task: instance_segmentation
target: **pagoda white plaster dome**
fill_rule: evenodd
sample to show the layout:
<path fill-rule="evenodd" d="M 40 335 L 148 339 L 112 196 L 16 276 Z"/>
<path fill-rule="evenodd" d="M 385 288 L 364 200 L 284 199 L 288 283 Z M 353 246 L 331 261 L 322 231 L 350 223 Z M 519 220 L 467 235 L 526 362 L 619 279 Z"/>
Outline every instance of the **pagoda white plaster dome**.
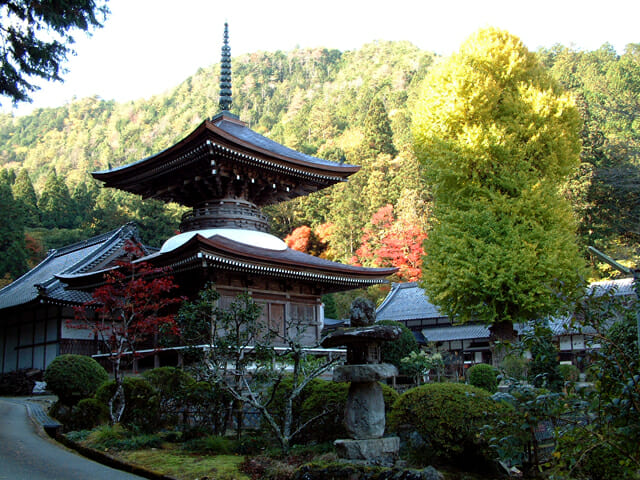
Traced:
<path fill-rule="evenodd" d="M 213 228 L 211 229 L 195 230 L 179 234 L 166 240 L 160 251 L 163 253 L 171 251 L 187 242 L 197 234 L 207 238 L 219 235 L 233 241 L 256 247 L 278 251 L 282 251 L 288 248 L 285 242 L 277 237 L 269 233 L 251 230 L 228 228 Z"/>

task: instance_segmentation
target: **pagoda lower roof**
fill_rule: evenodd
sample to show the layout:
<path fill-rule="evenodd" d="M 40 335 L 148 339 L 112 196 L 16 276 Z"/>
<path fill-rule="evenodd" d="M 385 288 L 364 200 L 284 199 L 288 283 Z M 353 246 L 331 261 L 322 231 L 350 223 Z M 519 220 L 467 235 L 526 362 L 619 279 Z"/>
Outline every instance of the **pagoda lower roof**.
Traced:
<path fill-rule="evenodd" d="M 206 268 L 281 279 L 289 279 L 323 285 L 321 289 L 327 293 L 369 286 L 376 284 L 387 283 L 386 277 L 397 272 L 397 268 L 372 268 L 342 264 L 317 257 L 288 248 L 284 250 L 274 250 L 257 247 L 238 242 L 219 235 L 208 238 L 201 235 L 196 235 L 187 242 L 168 252 L 158 252 L 137 260 L 151 263 L 157 267 L 167 268 L 172 274 L 190 270 Z M 101 284 L 106 270 L 78 275 L 59 275 L 58 279 L 75 289 L 89 289 Z"/>
<path fill-rule="evenodd" d="M 222 197 L 234 190 L 249 190 L 249 199 L 260 206 L 295 198 L 346 180 L 348 176 L 358 171 L 360 166 L 333 162 L 295 151 L 259 134 L 232 115 L 224 113 L 202 123 L 186 137 L 164 151 L 130 164 L 92 173 L 95 179 L 105 182 L 105 187 L 113 187 L 149 198 L 171 201 L 192 207 L 204 201 Z"/>

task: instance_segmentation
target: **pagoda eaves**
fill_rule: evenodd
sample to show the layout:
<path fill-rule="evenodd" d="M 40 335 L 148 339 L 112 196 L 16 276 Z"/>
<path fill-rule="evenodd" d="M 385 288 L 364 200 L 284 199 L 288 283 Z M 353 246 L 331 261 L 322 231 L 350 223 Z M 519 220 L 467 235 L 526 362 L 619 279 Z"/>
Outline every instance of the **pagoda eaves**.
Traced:
<path fill-rule="evenodd" d="M 93 173 L 94 178 L 104 182 L 106 187 L 112 187 L 140 195 L 144 198 L 153 198 L 168 202 L 175 202 L 188 207 L 197 207 L 209 202 L 224 198 L 244 199 L 259 207 L 288 200 L 308 194 L 346 180 L 348 176 L 360 170 L 359 166 L 337 163 L 321 159 L 292 150 L 251 130 L 234 116 L 223 113 L 210 120 L 205 120 L 189 135 L 171 147 L 157 154 L 128 165 Z"/>
<path fill-rule="evenodd" d="M 174 275 L 179 276 L 184 272 L 208 270 L 212 272 L 227 272 L 249 278 L 269 277 L 282 280 L 287 279 L 310 285 L 319 294 L 323 294 L 386 283 L 386 277 L 397 272 L 397 268 L 370 268 L 343 264 L 316 257 L 287 248 L 282 250 L 263 248 L 238 242 L 219 235 L 208 238 L 195 234 L 191 239 L 168 252 L 161 251 L 142 258 L 137 261 L 149 262 L 157 267 L 168 268 Z M 73 289 L 89 290 L 103 283 L 105 271 L 94 271 L 86 274 L 56 276 Z"/>

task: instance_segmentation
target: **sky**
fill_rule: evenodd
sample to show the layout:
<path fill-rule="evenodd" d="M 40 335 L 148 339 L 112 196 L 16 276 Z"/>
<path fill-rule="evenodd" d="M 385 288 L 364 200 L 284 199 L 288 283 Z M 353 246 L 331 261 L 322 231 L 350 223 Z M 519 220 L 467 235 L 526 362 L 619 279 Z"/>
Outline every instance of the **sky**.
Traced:
<path fill-rule="evenodd" d="M 151 97 L 171 89 L 202 68 L 219 62 L 225 20 L 229 23 L 231 56 L 258 51 L 288 51 L 298 47 L 307 48 L 322 47 L 352 50 L 376 40 L 407 40 L 422 49 L 445 55 L 455 52 L 466 38 L 480 28 L 490 26 L 502 28 L 519 37 L 530 50 L 559 44 L 584 50 L 595 50 L 608 41 L 621 54 L 628 43 L 640 43 L 638 20 L 640 16 L 640 0 L 610 0 L 606 2 L 591 0 L 469 0 L 323 0 L 319 2 L 295 0 L 109 0 L 110 13 L 102 29 L 95 30 L 92 35 L 76 34 L 75 53 L 65 65 L 64 83 L 42 83 L 42 89 L 32 95 L 33 102 L 12 109 L 9 100 L 0 96 L 0 112 L 24 115 L 36 108 L 63 106 L 74 99 L 97 95 L 101 98 L 121 102 Z"/>

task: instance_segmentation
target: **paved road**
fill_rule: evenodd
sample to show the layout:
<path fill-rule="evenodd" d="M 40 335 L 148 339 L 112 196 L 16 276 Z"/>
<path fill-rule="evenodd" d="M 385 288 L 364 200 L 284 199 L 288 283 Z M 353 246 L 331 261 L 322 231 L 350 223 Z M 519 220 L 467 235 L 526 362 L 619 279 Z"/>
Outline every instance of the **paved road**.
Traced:
<path fill-rule="evenodd" d="M 28 416 L 26 406 L 7 399 L 0 399 L 0 480 L 134 480 L 143 478 L 113 469 L 87 459 L 62 447 L 54 441 L 43 436 Z"/>

